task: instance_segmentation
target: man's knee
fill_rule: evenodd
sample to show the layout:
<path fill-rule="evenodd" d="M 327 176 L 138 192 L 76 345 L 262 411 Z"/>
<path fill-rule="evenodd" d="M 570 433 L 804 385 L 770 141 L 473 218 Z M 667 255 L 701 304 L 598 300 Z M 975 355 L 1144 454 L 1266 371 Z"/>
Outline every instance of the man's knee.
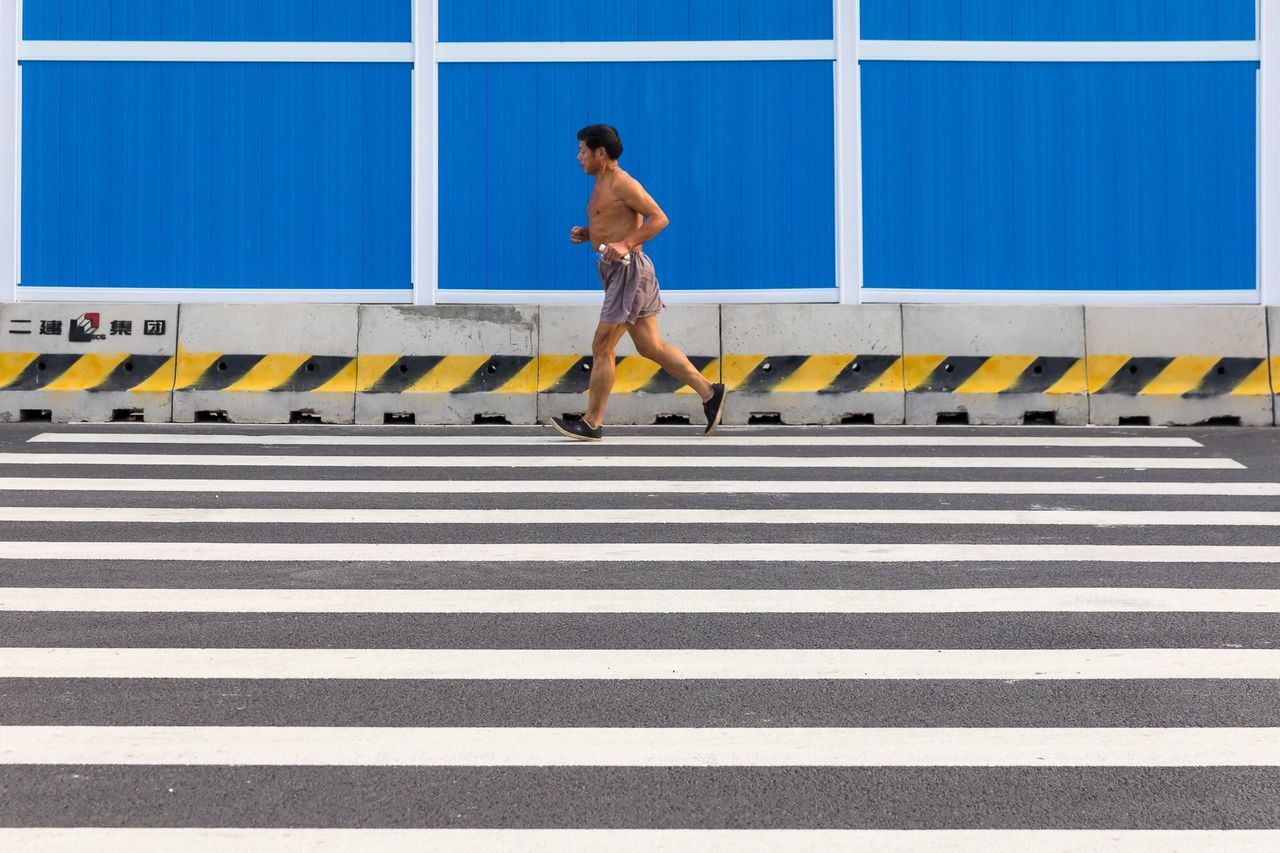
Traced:
<path fill-rule="evenodd" d="M 634 341 L 637 353 L 641 356 L 650 360 L 657 360 L 663 349 L 663 344 L 660 339 L 652 338 L 642 338 Z"/>
<path fill-rule="evenodd" d="M 601 333 L 597 333 L 592 342 L 592 354 L 597 359 L 613 357 L 616 347 L 616 343 L 612 335 Z"/>

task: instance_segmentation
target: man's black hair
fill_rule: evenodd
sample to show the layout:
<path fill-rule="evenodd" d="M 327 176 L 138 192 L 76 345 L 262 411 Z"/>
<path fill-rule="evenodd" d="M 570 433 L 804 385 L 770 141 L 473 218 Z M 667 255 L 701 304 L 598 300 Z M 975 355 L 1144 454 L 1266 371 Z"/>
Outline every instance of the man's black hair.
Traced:
<path fill-rule="evenodd" d="M 614 160 L 619 160 L 623 152 L 623 146 L 618 133 L 614 127 L 602 124 L 596 124 L 585 127 L 577 133 L 577 138 L 585 144 L 587 148 L 593 151 L 600 148 L 604 148 L 609 157 Z"/>

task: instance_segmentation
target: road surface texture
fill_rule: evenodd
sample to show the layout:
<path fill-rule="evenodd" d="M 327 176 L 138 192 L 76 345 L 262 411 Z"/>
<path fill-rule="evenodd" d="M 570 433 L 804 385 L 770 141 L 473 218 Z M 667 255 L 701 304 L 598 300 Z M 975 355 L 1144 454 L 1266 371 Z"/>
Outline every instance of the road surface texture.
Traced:
<path fill-rule="evenodd" d="M 8 424 L 0 429 L 0 843 L 3 850 L 877 851 L 1280 851 L 1280 431 L 1231 429 L 730 428 L 707 440 L 694 428 L 611 429 L 602 445 L 568 443 L 546 429 Z"/>

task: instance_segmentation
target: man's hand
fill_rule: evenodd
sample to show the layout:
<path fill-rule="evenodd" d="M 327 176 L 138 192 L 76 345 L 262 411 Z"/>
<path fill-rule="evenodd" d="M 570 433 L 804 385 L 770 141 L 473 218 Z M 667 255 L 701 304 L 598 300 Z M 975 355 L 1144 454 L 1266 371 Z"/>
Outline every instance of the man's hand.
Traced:
<path fill-rule="evenodd" d="M 602 254 L 604 261 L 614 262 L 631 253 L 629 248 L 624 242 L 617 242 L 606 245 Z"/>
<path fill-rule="evenodd" d="M 574 226 L 571 230 L 570 238 L 573 243 L 580 244 L 589 241 L 589 232 L 587 228 L 582 226 Z"/>

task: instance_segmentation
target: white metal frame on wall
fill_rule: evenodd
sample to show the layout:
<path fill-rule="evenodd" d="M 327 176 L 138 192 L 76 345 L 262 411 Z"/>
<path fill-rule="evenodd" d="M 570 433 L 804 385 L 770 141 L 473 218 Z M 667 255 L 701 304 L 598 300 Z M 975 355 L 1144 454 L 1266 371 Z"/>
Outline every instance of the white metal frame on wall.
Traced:
<path fill-rule="evenodd" d="M 832 60 L 837 73 L 835 103 L 838 123 L 842 113 L 857 126 L 856 110 L 843 110 L 844 94 L 857 89 L 855 62 L 852 84 L 840 75 L 839 51 L 856 45 L 856 37 L 839 39 L 841 21 L 847 25 L 857 15 L 856 1 L 832 0 L 837 39 L 799 40 L 599 42 L 545 42 L 447 43 L 435 45 L 437 63 L 430 68 L 415 68 L 415 79 L 429 74 L 435 87 L 439 63 L 550 62 L 704 62 Z M 666 290 L 663 295 L 668 304 L 773 303 L 800 303 L 856 301 L 857 287 L 842 287 L 840 282 L 856 282 L 860 276 L 856 249 L 840 249 L 839 230 L 836 231 L 837 281 L 834 287 L 763 290 Z M 599 291 L 569 290 L 475 290 L 437 287 L 436 267 L 422 274 L 431 286 L 415 288 L 418 303 L 473 304 L 477 303 L 571 305 L 600 303 Z M 838 124 L 833 144 L 837 173 L 836 185 L 838 221 L 858 225 L 856 195 L 851 200 L 845 189 L 860 178 L 860 169 L 840 178 L 842 139 L 849 138 L 848 131 Z M 415 118 L 415 132 L 420 140 L 427 140 L 438 155 L 438 123 L 422 114 Z M 437 233 L 416 232 L 416 242 L 437 245 Z M 414 0 L 415 8 L 430 7 L 433 17 L 438 9 L 438 0 Z M 433 209 L 439 202 L 435 197 L 423 203 Z M 851 267 L 843 274 L 842 265 Z"/>
<path fill-rule="evenodd" d="M 858 287 L 858 301 L 898 303 L 1115 305 L 1120 304 L 1259 304 L 1280 304 L 1280 162 L 1280 32 L 1280 0 L 1259 0 L 1260 18 L 1255 41 L 1127 42 L 908 41 L 858 40 L 855 58 L 865 60 L 1023 62 L 1174 62 L 1260 61 L 1259 167 L 1260 201 L 1257 213 L 1260 254 L 1258 284 L 1254 289 L 1227 291 L 1055 291 L 875 289 Z M 849 0 L 856 16 L 859 0 Z M 853 144 L 861 148 L 860 137 Z"/>
<path fill-rule="evenodd" d="M 1131 43 L 909 42 L 860 40 L 858 0 L 833 0 L 834 36 L 833 41 L 763 42 L 658 42 L 598 45 L 549 43 L 490 45 L 438 44 L 438 0 L 413 0 L 413 44 L 136 42 L 22 42 L 21 33 L 22 0 L 0 0 L 0 45 L 0 302 L 48 300 L 238 302 L 490 302 L 585 303 L 599 297 L 579 291 L 441 291 L 438 287 L 438 70 L 440 62 L 653 60 L 835 59 L 837 282 L 840 302 L 881 301 L 981 303 L 1261 303 L 1280 306 L 1280 0 L 1259 0 L 1256 42 Z M 860 86 L 858 59 L 973 61 L 1168 61 L 1259 60 L 1258 290 L 1229 292 L 1058 292 L 863 290 Z M 21 263 L 21 59 L 167 61 L 412 62 L 413 291 L 316 290 L 85 288 L 31 288 L 19 286 Z M 831 301 L 831 290 L 670 292 L 671 303 Z"/>
<path fill-rule="evenodd" d="M 413 299 L 411 290 L 322 289 L 63 287 L 30 287 L 21 285 L 21 72 L 19 60 L 67 61 L 244 62 L 408 63 L 417 61 L 415 44 L 434 44 L 434 24 L 423 34 L 415 17 L 414 43 L 301 42 L 72 41 L 24 41 L 21 36 L 22 0 L 0 0 L 0 4 L 14 2 L 13 14 L 0 14 L 0 270 L 12 269 L 12 274 L 0 277 L 0 301 L 29 301 L 263 303 L 408 303 Z M 419 171 L 419 145 L 414 141 L 414 217 L 419 218 L 418 201 L 432 186 L 433 170 Z M 416 72 L 414 76 L 414 110 L 418 110 L 421 93 Z M 415 0 L 415 11 L 422 0 Z"/>
<path fill-rule="evenodd" d="M 1280 0 L 1260 0 L 1258 28 L 1261 60 L 1259 70 L 1259 132 L 1260 136 L 1259 189 L 1259 270 L 1261 300 L 1264 305 L 1280 306 Z"/>
<path fill-rule="evenodd" d="M 19 279 L 20 221 L 20 146 L 21 84 L 17 53 L 17 46 L 20 38 L 21 0 L 16 1 L 11 9 L 0 11 L 0 302 L 14 302 L 17 298 L 16 284 Z"/>

